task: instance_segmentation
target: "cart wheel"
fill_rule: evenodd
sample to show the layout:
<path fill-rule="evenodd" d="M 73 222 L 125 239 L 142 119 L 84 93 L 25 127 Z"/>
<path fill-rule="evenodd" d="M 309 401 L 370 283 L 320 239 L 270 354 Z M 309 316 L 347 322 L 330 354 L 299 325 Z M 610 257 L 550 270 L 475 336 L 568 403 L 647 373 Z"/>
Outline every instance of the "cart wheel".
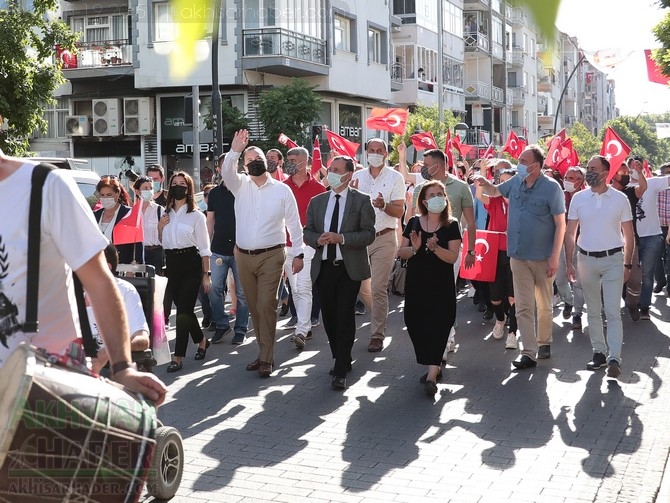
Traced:
<path fill-rule="evenodd" d="M 182 477 L 184 461 L 184 453 L 183 449 L 182 438 L 178 430 L 172 427 L 161 426 L 156 431 L 156 435 L 155 439 L 156 443 L 154 454 L 147 479 L 147 490 L 148 494 L 159 499 L 170 499 L 175 495 L 179 487 Z"/>

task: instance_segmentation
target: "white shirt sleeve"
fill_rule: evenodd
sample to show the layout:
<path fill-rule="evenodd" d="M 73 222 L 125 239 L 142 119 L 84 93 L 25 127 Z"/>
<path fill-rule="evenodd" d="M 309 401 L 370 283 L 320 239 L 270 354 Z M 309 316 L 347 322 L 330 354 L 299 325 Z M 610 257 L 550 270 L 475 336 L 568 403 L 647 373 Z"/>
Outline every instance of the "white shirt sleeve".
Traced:
<path fill-rule="evenodd" d="M 221 170 L 221 176 L 226 186 L 233 194 L 237 193 L 241 185 L 243 175 L 237 173 L 237 164 L 241 153 L 235 152 L 231 150 L 226 155 Z"/>

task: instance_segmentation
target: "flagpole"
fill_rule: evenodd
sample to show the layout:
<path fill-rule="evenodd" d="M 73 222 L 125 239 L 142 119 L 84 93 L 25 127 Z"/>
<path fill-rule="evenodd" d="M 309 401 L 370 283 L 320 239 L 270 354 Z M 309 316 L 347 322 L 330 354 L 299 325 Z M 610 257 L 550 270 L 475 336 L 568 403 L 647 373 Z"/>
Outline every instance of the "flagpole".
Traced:
<path fill-rule="evenodd" d="M 563 99 L 567 91 L 568 86 L 571 80 L 585 58 L 585 55 L 582 51 L 580 58 L 565 83 L 556 109 L 553 130 L 553 134 L 555 135 L 557 131 L 557 125 L 559 114 L 561 107 Z"/>

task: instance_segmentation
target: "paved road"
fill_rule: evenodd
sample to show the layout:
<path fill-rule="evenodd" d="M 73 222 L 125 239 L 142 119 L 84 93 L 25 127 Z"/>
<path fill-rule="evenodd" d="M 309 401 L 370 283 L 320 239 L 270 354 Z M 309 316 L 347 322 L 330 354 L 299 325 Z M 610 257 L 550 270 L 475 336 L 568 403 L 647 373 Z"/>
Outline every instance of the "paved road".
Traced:
<path fill-rule="evenodd" d="M 369 315 L 360 316 L 354 366 L 345 392 L 331 390 L 328 372 L 332 364 L 322 325 L 314 330 L 314 338 L 300 354 L 289 340 L 291 330 L 278 330 L 276 372 L 266 380 L 244 368 L 257 354 L 253 334 L 242 347 L 231 346 L 229 333 L 222 344 L 211 346 L 204 364 L 193 361 L 193 346 L 180 374 L 166 374 L 164 365 L 155 372 L 169 384 L 169 398 L 158 414 L 165 424 L 177 427 L 183 435 L 186 454 L 184 477 L 174 502 L 448 502 L 656 502 L 670 448 L 670 354 L 667 298 L 664 294 L 655 297 L 651 320 L 634 323 L 624 315 L 625 339 L 621 378 L 608 380 L 603 370 L 593 373 L 584 369 L 592 354 L 587 334 L 571 332 L 555 308 L 553 354 L 534 369 L 517 372 L 510 369 L 517 352 L 504 350 L 504 342 L 488 337 L 493 323 L 485 324 L 469 298 L 459 301 L 458 350 L 450 357 L 435 401 L 425 396 L 417 378 L 425 371 L 417 364 L 403 323 L 402 298 L 393 296 L 386 347 L 382 353 L 367 353 Z"/>

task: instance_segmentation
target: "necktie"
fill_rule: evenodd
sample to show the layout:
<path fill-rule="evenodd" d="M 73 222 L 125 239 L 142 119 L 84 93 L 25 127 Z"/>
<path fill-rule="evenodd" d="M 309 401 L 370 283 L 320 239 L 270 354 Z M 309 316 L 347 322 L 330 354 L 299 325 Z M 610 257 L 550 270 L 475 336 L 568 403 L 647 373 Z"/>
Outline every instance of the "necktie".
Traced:
<path fill-rule="evenodd" d="M 329 231 L 330 232 L 338 233 L 339 217 L 339 201 L 340 195 L 335 195 L 335 203 L 332 216 Z M 329 244 L 327 247 L 327 260 L 332 261 L 336 260 L 336 244 Z"/>

